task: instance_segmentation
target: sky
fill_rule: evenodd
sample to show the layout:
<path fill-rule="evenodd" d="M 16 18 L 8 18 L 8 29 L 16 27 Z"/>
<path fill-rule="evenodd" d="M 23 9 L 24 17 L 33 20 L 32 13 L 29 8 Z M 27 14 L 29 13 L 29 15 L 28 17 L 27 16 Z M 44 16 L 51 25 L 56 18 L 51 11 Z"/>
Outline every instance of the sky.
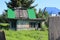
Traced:
<path fill-rule="evenodd" d="M 46 7 L 55 7 L 59 9 L 60 9 L 60 0 L 35 0 L 35 2 L 31 5 L 34 5 L 38 4 L 35 8 L 37 9 L 37 13 L 39 9 L 42 9 Z M 5 3 L 5 1 L 8 2 L 11 0 L 0 0 L 0 14 L 2 14 L 5 9 L 8 9 Z"/>

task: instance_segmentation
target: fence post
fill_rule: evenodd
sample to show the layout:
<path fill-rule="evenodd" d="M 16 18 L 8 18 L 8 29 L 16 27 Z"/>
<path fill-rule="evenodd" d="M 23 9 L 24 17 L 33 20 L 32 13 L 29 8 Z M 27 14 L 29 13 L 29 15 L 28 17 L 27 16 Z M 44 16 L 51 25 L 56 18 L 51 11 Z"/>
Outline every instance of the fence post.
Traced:
<path fill-rule="evenodd" d="M 0 40 L 7 40 L 5 39 L 5 35 L 4 31 L 0 31 Z"/>

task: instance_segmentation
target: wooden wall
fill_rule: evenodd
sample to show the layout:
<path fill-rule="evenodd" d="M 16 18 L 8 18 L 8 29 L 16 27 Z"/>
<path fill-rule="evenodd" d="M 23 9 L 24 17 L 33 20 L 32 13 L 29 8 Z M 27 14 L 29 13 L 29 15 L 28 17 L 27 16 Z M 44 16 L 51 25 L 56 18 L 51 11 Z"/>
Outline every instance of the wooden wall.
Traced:
<path fill-rule="evenodd" d="M 17 30 L 28 28 L 29 28 L 29 21 L 19 20 L 17 20 Z"/>
<path fill-rule="evenodd" d="M 60 17 L 56 16 L 57 17 L 49 17 L 49 40 L 60 40 Z"/>
<path fill-rule="evenodd" d="M 21 9 L 17 9 L 15 10 L 16 18 L 24 17 L 22 18 L 28 18 L 27 10 Z"/>

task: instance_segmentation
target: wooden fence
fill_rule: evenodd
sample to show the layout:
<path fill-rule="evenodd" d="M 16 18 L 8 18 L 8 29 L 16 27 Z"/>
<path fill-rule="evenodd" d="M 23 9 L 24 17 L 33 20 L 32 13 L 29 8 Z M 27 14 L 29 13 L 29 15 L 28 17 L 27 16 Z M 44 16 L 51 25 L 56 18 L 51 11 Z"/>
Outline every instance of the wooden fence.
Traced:
<path fill-rule="evenodd" d="M 54 17 L 49 17 L 49 40 L 60 40 L 60 17 L 58 16 Z"/>
<path fill-rule="evenodd" d="M 4 31 L 1 31 L 0 29 L 0 40 L 6 40 Z"/>

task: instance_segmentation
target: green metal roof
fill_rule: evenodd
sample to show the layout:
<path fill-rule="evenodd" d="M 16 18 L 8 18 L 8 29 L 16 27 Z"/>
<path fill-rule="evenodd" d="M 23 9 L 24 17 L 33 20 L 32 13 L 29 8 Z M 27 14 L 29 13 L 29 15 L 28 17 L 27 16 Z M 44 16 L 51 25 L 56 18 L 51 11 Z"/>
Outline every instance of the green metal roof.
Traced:
<path fill-rule="evenodd" d="M 15 13 L 12 9 L 8 9 L 8 13 L 7 11 L 8 18 L 15 18 Z"/>
<path fill-rule="evenodd" d="M 31 19 L 36 19 L 36 13 L 35 15 L 34 9 L 27 9 L 28 18 Z M 12 9 L 8 9 L 7 16 L 8 14 L 8 18 L 12 18 L 12 19 L 16 18 L 15 10 L 14 12 Z"/>
<path fill-rule="evenodd" d="M 36 15 L 34 11 L 34 9 L 27 9 L 29 19 L 36 19 Z"/>

